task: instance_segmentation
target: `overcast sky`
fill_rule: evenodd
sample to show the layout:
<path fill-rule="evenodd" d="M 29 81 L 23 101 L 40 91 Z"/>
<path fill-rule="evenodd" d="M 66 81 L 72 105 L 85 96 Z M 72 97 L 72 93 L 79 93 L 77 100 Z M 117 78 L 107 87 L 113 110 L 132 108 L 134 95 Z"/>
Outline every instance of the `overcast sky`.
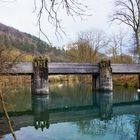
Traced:
<path fill-rule="evenodd" d="M 86 20 L 82 21 L 77 17 L 75 17 L 75 21 L 71 18 L 67 16 L 63 13 L 61 14 L 61 18 L 63 18 L 63 20 L 62 24 L 67 35 L 67 38 L 63 36 L 63 40 L 58 41 L 54 34 L 54 28 L 48 25 L 47 24 L 47 20 L 43 20 L 44 31 L 47 33 L 53 45 L 61 46 L 72 41 L 76 40 L 77 34 L 78 32 L 83 31 L 95 29 L 103 30 L 110 33 L 113 32 L 116 28 L 116 26 L 111 24 L 109 21 L 109 17 L 107 17 L 111 14 L 113 7 L 113 0 L 86 0 L 86 3 L 90 9 L 89 12 L 93 16 L 86 17 Z M 39 37 L 39 33 L 37 25 L 37 16 L 34 12 L 33 14 L 34 6 L 33 0 L 17 0 L 14 2 L 9 3 L 5 2 L 1 2 L 0 0 L 0 22 L 2 23 L 13 27 L 24 32 L 26 32 L 36 36 Z M 41 35 L 41 39 L 45 40 L 46 39 L 42 36 Z M 81 0 L 81 2 L 85 2 L 85 0 Z"/>

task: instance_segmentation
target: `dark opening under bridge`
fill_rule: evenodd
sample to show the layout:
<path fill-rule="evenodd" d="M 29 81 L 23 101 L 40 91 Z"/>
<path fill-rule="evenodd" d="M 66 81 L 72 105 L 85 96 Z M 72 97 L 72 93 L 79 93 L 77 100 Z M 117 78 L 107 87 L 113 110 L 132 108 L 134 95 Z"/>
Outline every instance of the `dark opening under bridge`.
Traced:
<path fill-rule="evenodd" d="M 17 63 L 13 65 L 13 67 L 8 70 L 5 71 L 7 72 L 3 72 L 3 74 L 22 75 L 31 75 L 32 77 L 32 92 L 35 94 L 47 94 L 49 93 L 48 88 L 48 75 L 57 75 L 76 74 L 91 74 L 93 78 L 92 83 L 94 89 L 98 89 L 97 88 L 103 91 L 111 91 L 113 88 L 112 74 L 135 74 L 140 75 L 140 64 L 111 64 L 110 61 L 102 61 L 98 64 L 84 63 L 48 63 L 48 61 L 46 58 L 40 57 L 35 59 L 34 58 L 33 62 L 17 62 Z M 140 83 L 140 77 L 139 75 L 139 79 L 138 83 Z"/>

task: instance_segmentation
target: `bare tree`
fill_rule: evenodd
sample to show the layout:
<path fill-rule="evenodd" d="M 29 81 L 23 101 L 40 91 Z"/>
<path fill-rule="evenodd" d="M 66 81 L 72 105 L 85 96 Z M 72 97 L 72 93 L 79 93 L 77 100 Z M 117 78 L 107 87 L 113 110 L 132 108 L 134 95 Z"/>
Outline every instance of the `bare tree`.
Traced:
<path fill-rule="evenodd" d="M 104 32 L 99 30 L 95 30 L 91 31 L 81 32 L 78 34 L 78 40 L 73 43 L 69 44 L 67 47 L 68 51 L 67 49 L 68 60 L 74 62 L 78 62 L 93 63 L 97 62 L 105 56 L 103 53 L 108 45 L 109 44 L 109 40 L 106 36 Z"/>
<path fill-rule="evenodd" d="M 93 61 L 96 62 L 98 58 L 97 57 L 97 53 L 99 56 L 99 52 L 102 50 L 100 49 L 104 50 L 106 49 L 109 43 L 109 39 L 108 39 L 103 31 L 98 30 L 95 30 L 91 31 L 83 32 L 79 33 L 79 42 L 86 42 L 84 41 L 88 42 L 89 46 L 93 51 L 92 56 Z"/>
<path fill-rule="evenodd" d="M 134 38 L 135 42 L 134 40 L 134 46 L 137 53 L 139 57 L 139 62 L 140 60 L 140 0 L 116 0 L 115 2 L 115 6 L 116 8 L 114 13 L 112 17 L 112 21 L 116 20 L 119 21 L 120 24 L 123 23 L 127 25 L 133 30 Z"/>
<path fill-rule="evenodd" d="M 106 52 L 107 53 L 110 55 L 112 55 L 112 59 L 114 59 L 116 61 L 119 55 L 119 60 L 122 64 L 123 60 L 123 50 L 125 49 L 124 46 L 125 48 L 124 43 L 125 37 L 126 37 L 124 33 L 120 30 L 121 31 L 117 34 L 113 34 L 110 38 L 110 42 L 109 47 Z"/>
<path fill-rule="evenodd" d="M 6 108 L 4 98 L 2 91 L 0 91 L 0 100 L 1 104 L 4 114 L 9 126 L 11 132 L 14 139 L 15 140 L 16 140 L 16 136 L 14 131 L 12 125 L 11 121 Z"/>
<path fill-rule="evenodd" d="M 7 3 L 11 2 L 15 2 L 17 0 L 0 0 L 0 2 L 9 2 Z"/>
<path fill-rule="evenodd" d="M 73 19 L 75 15 L 76 16 L 79 17 L 82 19 L 83 16 L 87 16 L 86 12 L 87 8 L 87 6 L 76 0 L 33 0 L 34 2 L 34 12 L 36 12 L 38 17 L 37 22 L 38 20 L 38 24 L 39 30 L 47 39 L 50 44 L 51 44 L 47 35 L 43 30 L 42 27 L 42 20 L 45 14 L 47 18 L 46 22 L 48 22 L 54 26 L 55 28 L 55 34 L 58 38 L 58 36 L 62 38 L 61 33 L 65 34 L 65 33 L 62 27 L 61 23 L 62 19 L 60 18 L 59 13 L 60 11 L 64 11 L 67 15 L 72 17 Z M 13 63 L 9 64 L 10 63 L 4 63 L 8 61 L 9 61 L 9 57 L 6 57 L 8 56 L 4 54 L 6 48 L 0 48 L 0 62 L 1 66 L 0 68 L 0 72 L 4 72 L 5 71 L 10 67 L 14 64 Z M 0 95 L 0 99 L 2 103 L 3 110 L 8 122 L 10 128 L 13 135 L 14 139 L 16 139 L 15 135 L 13 131 L 12 126 L 10 122 L 10 119 L 8 115 L 7 111 L 5 107 L 4 102 L 3 92 L 1 90 Z M 0 2 L 14 2 L 17 0 L 0 0 Z M 14 62 L 17 60 L 17 59 L 13 60 L 11 61 Z M 4 60 L 3 58 L 2 56 L 4 56 Z"/>
<path fill-rule="evenodd" d="M 7 48 L 3 43 L 3 45 L 1 44 L 2 42 L 1 40 L 0 47 L 0 76 L 5 73 L 7 73 L 9 69 L 13 67 L 15 64 L 15 63 L 20 56 L 21 55 L 19 55 L 15 57 L 14 57 L 12 53 L 12 48 L 11 50 L 8 46 Z M 6 90 L 2 88 L 0 90 L 0 104 L 3 110 L 4 117 L 6 118 L 8 124 L 14 140 L 16 140 L 16 136 L 12 127 L 12 124 L 6 108 L 5 102 L 5 98 Z M 9 87 L 8 90 L 9 92 Z"/>
<path fill-rule="evenodd" d="M 46 37 L 49 42 L 49 38 L 48 37 L 42 29 L 42 21 L 43 15 L 45 15 L 48 22 L 49 23 L 54 26 L 55 30 L 55 35 L 58 37 L 56 38 L 61 37 L 62 39 L 61 33 L 62 35 L 62 33 L 66 35 L 62 27 L 61 23 L 63 19 L 60 18 L 60 12 L 64 11 L 67 15 L 72 17 L 72 18 L 76 17 L 80 17 L 81 19 L 85 16 L 87 16 L 86 12 L 88 8 L 87 5 L 81 4 L 83 3 L 76 1 L 78 0 L 38 0 L 40 1 L 34 0 L 34 4 L 35 8 L 34 7 L 34 12 L 36 12 L 38 16 L 38 24 L 40 32 Z"/>
<path fill-rule="evenodd" d="M 85 4 L 84 4 L 78 0 L 32 0 L 34 4 L 34 8 L 33 12 L 37 14 L 37 24 L 39 28 L 39 32 L 45 36 L 49 44 L 51 45 L 51 43 L 48 37 L 48 35 L 43 28 L 43 22 L 48 23 L 50 23 L 55 29 L 55 34 L 58 40 L 60 37 L 62 40 L 62 34 L 66 36 L 66 34 L 62 26 L 62 21 L 65 20 L 61 18 L 61 14 L 65 13 L 66 15 L 71 17 L 75 20 L 76 18 L 80 18 L 82 19 L 86 16 L 90 16 L 90 14 L 87 14 L 88 8 L 89 7 Z M 5 2 L 9 3 L 11 2 L 15 2 L 18 0 L 0 0 L 0 2 Z"/>

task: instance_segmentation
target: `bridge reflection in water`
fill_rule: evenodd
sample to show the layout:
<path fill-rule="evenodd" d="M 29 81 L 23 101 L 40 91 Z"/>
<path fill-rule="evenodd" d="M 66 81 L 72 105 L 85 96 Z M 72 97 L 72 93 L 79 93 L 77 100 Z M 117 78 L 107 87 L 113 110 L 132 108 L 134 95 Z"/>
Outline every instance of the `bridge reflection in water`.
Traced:
<path fill-rule="evenodd" d="M 96 118 L 100 118 L 100 120 L 111 120 L 112 117 L 118 115 L 128 114 L 128 112 L 131 114 L 140 113 L 140 100 L 139 100 L 132 102 L 121 103 L 113 104 L 113 93 L 111 92 L 106 92 L 98 93 L 94 92 L 92 95 L 92 105 L 82 106 L 73 106 L 66 108 L 65 106 L 60 108 L 49 108 L 49 101 L 52 99 L 49 99 L 49 95 L 42 96 L 34 95 L 32 98 L 32 108 L 34 119 L 34 127 L 37 129 L 41 128 L 42 132 L 44 128 L 47 128 L 48 129 L 50 125 L 49 123 L 68 122 L 76 121 L 82 118 L 90 117 L 92 119 Z"/>
<path fill-rule="evenodd" d="M 34 118 L 34 125 L 36 129 L 41 128 L 42 132 L 44 128 L 49 128 L 49 111 L 48 107 L 49 103 L 49 94 L 48 96 L 44 95 L 45 96 L 33 96 L 32 99 L 32 105 L 33 103 L 32 108 L 32 109 L 34 116 L 33 114 Z"/>
<path fill-rule="evenodd" d="M 101 119 L 111 119 L 113 111 L 113 93 L 111 92 L 106 92 L 99 94 L 99 115 Z"/>
<path fill-rule="evenodd" d="M 27 112 L 23 112 L 18 115 L 18 114 L 11 116 L 11 118 L 13 125 L 14 130 L 18 130 L 23 127 L 30 126 L 34 126 L 35 129 L 41 129 L 42 131 L 49 128 L 50 124 L 65 122 L 78 122 L 79 120 L 83 120 L 88 118 L 90 120 L 96 119 L 105 120 L 110 120 L 115 116 L 127 114 L 137 114 L 138 116 L 136 125 L 137 137 L 139 137 L 140 131 L 140 120 L 139 116 L 140 112 L 140 98 L 138 98 L 139 100 L 133 102 L 121 103 L 116 103 L 118 104 L 113 103 L 113 93 L 111 92 L 106 92 L 98 93 L 94 92 L 92 95 L 92 105 L 80 106 L 63 107 L 58 106 L 52 108 L 50 107 L 51 97 L 48 95 L 41 96 L 37 95 L 32 96 L 32 110 L 28 115 Z M 9 133 L 11 132 L 6 130 L 9 130 L 5 123 L 2 123 L 0 128 L 0 132 L 4 132 L 1 134 L 4 135 Z M 22 120 L 22 123 L 17 123 L 17 120 Z"/>

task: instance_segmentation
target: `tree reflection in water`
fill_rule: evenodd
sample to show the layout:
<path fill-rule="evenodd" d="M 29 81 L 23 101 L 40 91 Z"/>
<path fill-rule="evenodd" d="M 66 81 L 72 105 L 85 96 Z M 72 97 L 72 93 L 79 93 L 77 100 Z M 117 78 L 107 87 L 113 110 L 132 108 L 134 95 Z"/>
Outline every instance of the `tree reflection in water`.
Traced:
<path fill-rule="evenodd" d="M 128 115 L 113 116 L 113 93 L 111 92 L 107 92 L 109 93 L 98 93 L 96 96 L 96 93 L 93 93 L 93 98 L 92 96 L 93 102 L 92 106 L 93 104 L 94 108 L 96 106 L 99 110 L 98 115 L 99 113 L 99 118 L 92 119 L 86 118 L 78 120 L 80 121 L 72 122 L 78 126 L 78 129 L 79 133 L 86 135 L 89 135 L 95 138 L 96 137 L 103 136 L 111 134 L 114 138 L 119 137 L 120 140 L 132 140 L 137 139 L 135 140 L 140 140 L 140 116 L 138 115 Z M 33 96 L 32 105 L 33 103 L 34 121 L 34 127 L 37 129 L 41 128 L 42 132 L 46 127 L 48 130 L 49 126 L 49 96 Z"/>
<path fill-rule="evenodd" d="M 90 135 L 95 138 L 95 137 L 100 136 L 105 136 L 106 134 L 110 134 L 114 136 L 114 138 L 118 136 L 120 140 L 133 140 L 135 139 L 140 140 L 140 117 L 137 115 L 126 115 L 116 116 L 112 116 L 113 110 L 113 98 L 112 93 L 100 93 L 97 98 L 97 104 L 99 108 L 99 118 L 97 118 L 92 120 L 86 119 L 78 121 L 76 123 L 79 129 L 79 133 L 81 133 L 85 135 Z"/>

